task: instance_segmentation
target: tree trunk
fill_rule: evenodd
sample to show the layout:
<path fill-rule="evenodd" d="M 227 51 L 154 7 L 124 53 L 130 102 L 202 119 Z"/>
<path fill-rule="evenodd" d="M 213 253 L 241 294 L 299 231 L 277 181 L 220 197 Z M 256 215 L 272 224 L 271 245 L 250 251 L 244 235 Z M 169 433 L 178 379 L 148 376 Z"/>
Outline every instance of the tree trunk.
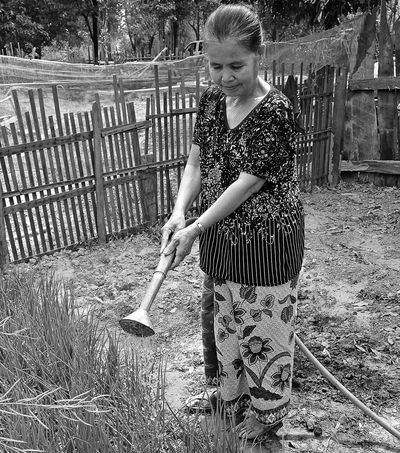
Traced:
<path fill-rule="evenodd" d="M 148 52 L 150 56 L 152 53 L 152 49 L 155 37 L 156 36 L 152 35 L 149 37 L 148 46 Z"/>
<path fill-rule="evenodd" d="M 136 57 L 136 43 L 134 37 L 132 37 L 132 33 L 128 30 L 128 35 L 131 46 L 133 52 L 135 57 Z"/>
<path fill-rule="evenodd" d="M 99 64 L 99 44 L 98 23 L 98 11 L 94 11 L 92 16 L 93 32 L 93 42 L 94 60 L 94 64 L 97 65 Z"/>
<path fill-rule="evenodd" d="M 171 48 L 172 46 L 173 52 L 174 52 L 178 45 L 178 36 L 179 26 L 177 21 L 173 20 L 171 24 L 172 43 Z"/>

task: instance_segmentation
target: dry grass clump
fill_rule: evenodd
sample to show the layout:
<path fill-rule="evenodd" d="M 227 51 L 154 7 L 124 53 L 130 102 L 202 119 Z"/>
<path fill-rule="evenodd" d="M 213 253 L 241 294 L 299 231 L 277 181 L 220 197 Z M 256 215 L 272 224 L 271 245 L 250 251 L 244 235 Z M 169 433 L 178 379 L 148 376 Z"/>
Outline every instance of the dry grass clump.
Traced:
<path fill-rule="evenodd" d="M 174 413 L 168 407 L 164 398 L 164 361 L 156 357 L 143 357 L 136 351 L 123 350 L 117 336 L 101 328 L 92 315 L 81 315 L 74 307 L 74 298 L 70 290 L 52 276 L 38 277 L 33 273 L 11 272 L 0 279 L 0 452 L 94 453 L 123 452 L 142 453 L 183 452 L 188 453 L 240 451 L 227 434 L 218 416 L 211 424 L 202 423 L 201 417 Z"/>

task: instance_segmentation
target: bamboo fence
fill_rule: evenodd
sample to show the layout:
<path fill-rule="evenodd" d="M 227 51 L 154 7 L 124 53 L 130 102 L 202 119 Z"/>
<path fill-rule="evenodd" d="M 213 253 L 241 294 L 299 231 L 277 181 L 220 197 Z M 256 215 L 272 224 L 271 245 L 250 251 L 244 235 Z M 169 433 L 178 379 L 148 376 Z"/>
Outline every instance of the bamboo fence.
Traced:
<path fill-rule="evenodd" d="M 332 131 L 333 101 L 336 72 L 334 67 L 326 66 L 314 73 L 310 64 L 307 68 L 301 63 L 297 69 L 293 63 L 289 68 L 283 64 L 278 68 L 274 61 L 270 70 L 265 72 L 265 79 L 271 82 L 276 87 L 285 93 L 293 101 L 294 96 L 298 97 L 299 109 L 297 123 L 299 130 L 297 137 L 297 165 L 299 181 L 302 189 L 306 190 L 315 185 L 323 185 L 328 183 L 331 176 Z M 295 94 L 291 93 L 288 84 L 289 75 L 295 79 Z"/>
<path fill-rule="evenodd" d="M 30 111 L 22 111 L 17 91 L 12 89 L 11 94 L 15 110 L 16 122 L 0 128 L 0 193 L 2 201 L 0 205 L 0 263 L 25 261 L 35 257 L 96 240 L 103 242 L 115 236 L 131 233 L 144 226 L 164 221 L 171 211 L 191 144 L 193 128 L 201 92 L 210 84 L 197 72 L 188 79 L 182 72 L 178 84 L 172 68 L 168 70 L 166 87 L 160 84 L 159 66 L 154 65 L 154 90 L 145 97 L 145 118 L 138 119 L 134 102 L 127 102 L 123 79 L 113 76 L 114 106 L 102 106 L 97 94 L 91 111 L 75 113 L 62 113 L 56 85 L 52 86 L 53 115 L 47 115 L 42 88 L 29 90 Z M 298 134 L 297 162 L 299 178 L 303 189 L 310 189 L 313 185 L 326 183 L 329 177 L 334 70 L 329 67 L 313 75 L 310 70 L 305 77 L 302 65 L 297 73 L 293 67 L 286 73 L 283 65 L 278 76 L 275 66 L 271 75 L 265 74 L 266 78 L 283 91 L 289 75 L 293 76 L 302 111 L 297 121 L 303 131 Z"/>

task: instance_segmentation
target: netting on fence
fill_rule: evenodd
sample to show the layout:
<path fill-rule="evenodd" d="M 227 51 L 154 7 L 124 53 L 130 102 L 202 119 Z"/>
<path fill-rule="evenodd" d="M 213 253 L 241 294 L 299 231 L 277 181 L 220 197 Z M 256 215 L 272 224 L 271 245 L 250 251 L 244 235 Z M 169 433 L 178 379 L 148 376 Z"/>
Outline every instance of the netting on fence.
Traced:
<path fill-rule="evenodd" d="M 317 70 L 327 65 L 336 66 L 347 65 L 352 51 L 357 48 L 359 36 L 366 16 L 365 14 L 360 14 L 352 18 L 344 20 L 341 25 L 328 30 L 310 35 L 294 40 L 286 42 L 266 42 L 266 63 L 268 67 L 274 60 L 279 68 L 282 63 L 295 62 L 301 61 L 306 67 L 311 66 L 313 71 Z"/>
<path fill-rule="evenodd" d="M 147 62 L 140 61 L 98 66 L 87 64 L 78 64 L 34 59 L 32 60 L 9 56 L 0 55 L 0 84 L 37 83 L 41 82 L 46 83 L 68 82 L 90 83 L 94 81 L 99 81 L 103 82 L 107 80 L 112 81 L 113 75 L 122 78 L 132 78 L 141 79 L 153 76 L 153 65 L 159 66 L 160 71 L 160 75 L 166 75 L 168 70 L 172 70 L 174 74 L 179 76 L 183 73 L 187 75 L 194 72 L 204 67 L 204 58 L 202 55 L 188 57 L 182 60 Z"/>

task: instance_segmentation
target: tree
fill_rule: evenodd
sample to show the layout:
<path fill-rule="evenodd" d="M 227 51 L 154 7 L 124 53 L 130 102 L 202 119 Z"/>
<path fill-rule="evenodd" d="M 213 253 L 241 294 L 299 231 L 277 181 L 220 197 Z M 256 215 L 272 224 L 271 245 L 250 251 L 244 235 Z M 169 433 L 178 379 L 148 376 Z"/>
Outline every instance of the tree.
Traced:
<path fill-rule="evenodd" d="M 200 40 L 201 32 L 208 17 L 218 6 L 219 4 L 218 0 L 188 0 L 188 12 L 187 21 L 189 25 L 193 30 L 195 34 L 196 40 Z"/>
<path fill-rule="evenodd" d="M 124 21 L 134 55 L 138 53 L 144 56 L 146 46 L 149 54 L 151 53 L 153 43 L 156 36 L 159 35 L 162 40 L 166 22 L 171 13 L 171 8 L 168 2 L 141 0 L 124 0 L 123 5 L 123 15 Z"/>
<path fill-rule="evenodd" d="M 350 14 L 354 14 L 358 12 L 365 12 L 379 6 L 380 0 L 318 0 L 320 1 L 312 0 L 303 0 L 309 5 L 313 5 L 314 15 L 314 21 L 323 24 L 324 28 L 328 29 L 340 24 L 341 19 Z"/>
<path fill-rule="evenodd" d="M 56 12 L 55 3 L 49 2 L 45 2 L 45 0 L 14 0 L 0 1 L 0 42 L 2 47 L 11 43 L 15 48 L 19 44 L 24 47 L 24 51 L 35 46 L 40 56 L 41 48 L 51 42 L 55 37 L 59 37 L 66 33 L 68 26 L 68 16 Z M 70 24 L 75 32 L 77 29 L 75 24 Z"/>
<path fill-rule="evenodd" d="M 147 45 L 148 51 L 150 54 L 154 38 L 158 35 L 161 43 L 169 44 L 170 49 L 178 48 L 179 41 L 179 36 L 180 24 L 184 22 L 192 10 L 193 0 L 124 0 L 125 17 L 125 22 L 132 47 L 136 53 L 139 43 L 143 49 L 143 42 Z M 202 5 L 211 2 L 201 1 Z M 170 37 L 169 41 L 166 38 L 168 33 Z"/>

